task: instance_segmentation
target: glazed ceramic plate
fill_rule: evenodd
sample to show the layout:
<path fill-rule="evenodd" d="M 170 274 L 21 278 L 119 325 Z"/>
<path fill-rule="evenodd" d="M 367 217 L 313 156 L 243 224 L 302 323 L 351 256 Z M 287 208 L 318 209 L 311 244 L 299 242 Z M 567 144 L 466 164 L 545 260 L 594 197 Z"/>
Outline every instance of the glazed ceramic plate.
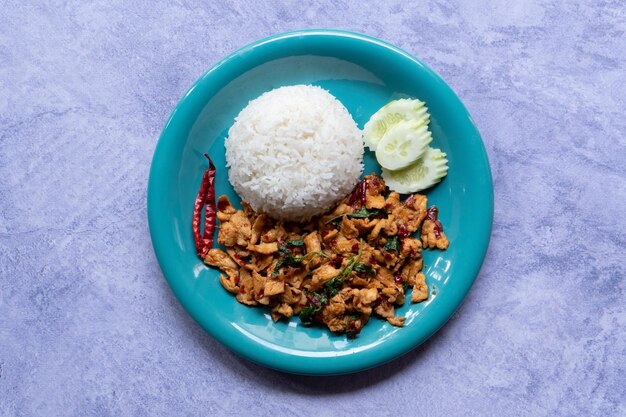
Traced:
<path fill-rule="evenodd" d="M 493 216 L 493 188 L 488 160 L 479 134 L 461 101 L 439 76 L 413 56 L 380 40 L 353 33 L 315 30 L 288 33 L 261 40 L 243 48 L 222 60 L 204 74 L 189 90 L 174 110 L 161 135 L 153 158 L 148 187 L 148 218 L 154 249 L 165 278 L 185 309 L 209 334 L 239 355 L 260 364 L 283 371 L 306 374 L 334 374 L 354 372 L 375 366 L 402 355 L 422 343 L 446 322 L 465 297 L 477 275 L 488 246 Z M 320 327 L 303 327 L 297 318 L 274 324 L 267 310 L 243 306 L 222 288 L 218 280 L 218 271 L 205 266 L 196 255 L 191 227 L 194 200 L 207 164 L 203 154 L 208 151 L 217 166 L 216 195 L 226 194 L 234 203 L 240 200 L 228 182 L 225 161 L 224 141 L 236 115 L 253 99 L 274 88 L 297 84 L 312 84 L 326 89 L 343 103 L 361 128 L 376 110 L 393 99 L 413 97 L 426 101 L 431 113 L 432 145 L 448 153 L 450 171 L 444 181 L 428 191 L 429 203 L 439 206 L 441 219 L 451 243 L 447 251 L 425 251 L 425 273 L 430 290 L 429 300 L 419 304 L 406 303 L 396 313 L 406 317 L 405 327 L 399 328 L 373 317 L 355 340 L 348 340 L 345 335 L 335 335 Z M 372 152 L 366 151 L 364 173 L 380 172 Z"/>

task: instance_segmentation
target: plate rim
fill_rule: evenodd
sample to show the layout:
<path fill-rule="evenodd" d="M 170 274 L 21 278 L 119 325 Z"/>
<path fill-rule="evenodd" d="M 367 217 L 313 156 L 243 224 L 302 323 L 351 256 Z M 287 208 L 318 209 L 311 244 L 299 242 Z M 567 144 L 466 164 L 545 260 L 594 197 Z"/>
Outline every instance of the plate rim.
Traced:
<path fill-rule="evenodd" d="M 154 151 L 149 174 L 147 190 L 147 213 L 152 244 L 158 264 L 165 279 L 178 301 L 189 315 L 210 335 L 234 353 L 258 364 L 281 371 L 299 374 L 314 375 L 333 375 L 357 372 L 377 366 L 403 355 L 422 344 L 442 327 L 462 304 L 478 275 L 487 253 L 493 225 L 494 204 L 493 178 L 487 153 L 481 136 L 472 118 L 464 104 L 448 84 L 433 70 L 416 57 L 394 45 L 376 38 L 354 32 L 334 29 L 306 29 L 286 32 L 263 38 L 248 44 L 229 54 L 217 62 L 202 74 L 185 93 L 173 109 L 161 132 Z M 261 351 L 238 345 L 226 335 L 223 331 L 207 324 L 184 299 L 175 282 L 177 278 L 170 269 L 160 241 L 157 223 L 159 207 L 155 200 L 157 177 L 161 168 L 156 162 L 161 149 L 165 146 L 165 138 L 172 123 L 182 109 L 193 104 L 193 91 L 233 60 L 258 47 L 279 42 L 286 39 L 305 36 L 327 36 L 352 39 L 388 49 L 392 52 L 410 60 L 440 83 L 457 101 L 478 138 L 477 144 L 483 160 L 487 176 L 486 181 L 488 185 L 485 218 L 487 225 L 485 236 L 479 248 L 480 260 L 476 262 L 461 290 L 446 299 L 445 314 L 438 314 L 428 326 L 428 330 L 412 341 L 392 346 L 380 356 L 362 361 L 345 361 L 339 365 L 332 360 L 339 357 L 325 357 L 326 362 L 321 362 L 316 358 L 316 368 L 313 369 L 304 362 L 312 358 L 273 350 L 273 356 L 269 357 Z"/>

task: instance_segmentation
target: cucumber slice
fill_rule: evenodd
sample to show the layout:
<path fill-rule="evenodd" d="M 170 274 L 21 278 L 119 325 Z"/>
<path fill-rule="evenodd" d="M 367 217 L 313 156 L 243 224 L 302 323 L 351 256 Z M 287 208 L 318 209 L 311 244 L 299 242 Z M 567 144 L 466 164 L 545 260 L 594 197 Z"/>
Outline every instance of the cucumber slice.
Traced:
<path fill-rule="evenodd" d="M 446 176 L 448 169 L 446 155 L 441 150 L 429 147 L 421 158 L 409 166 L 401 170 L 393 171 L 382 168 L 382 177 L 388 187 L 392 190 L 403 194 L 416 192 L 424 190 L 440 182 L 442 178 Z"/>
<path fill-rule="evenodd" d="M 428 126 L 421 121 L 415 120 L 407 120 L 399 123 L 388 130 L 378 144 L 376 151 L 376 156 L 377 160 L 382 167 L 391 170 L 396 170 L 404 168 L 410 165 L 420 158 L 426 151 L 430 142 L 432 141 L 432 135 L 428 128 Z"/>
<path fill-rule="evenodd" d="M 400 99 L 392 101 L 384 106 L 371 116 L 369 120 L 364 127 L 364 141 L 366 146 L 375 151 L 378 144 L 388 130 L 399 123 L 409 119 L 420 121 L 427 126 L 430 116 L 424 102 L 416 99 Z"/>

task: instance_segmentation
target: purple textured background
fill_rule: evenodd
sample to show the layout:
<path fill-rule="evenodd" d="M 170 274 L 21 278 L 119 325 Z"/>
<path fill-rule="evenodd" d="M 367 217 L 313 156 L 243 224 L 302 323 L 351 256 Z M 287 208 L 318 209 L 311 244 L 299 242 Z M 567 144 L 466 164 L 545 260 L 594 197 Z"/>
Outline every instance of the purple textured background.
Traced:
<path fill-rule="evenodd" d="M 89 2 L 63 0 L 51 2 L 7 1 L 0 11 L 0 415 L 228 415 L 297 416 L 626 415 L 626 296 L 625 286 L 626 132 L 626 7 L 623 1 L 586 2 L 536 1 L 426 1 L 411 6 L 408 1 L 383 1 L 371 6 L 345 1 L 287 2 L 255 1 Z M 146 219 L 146 185 L 152 154 L 161 129 L 179 97 L 204 71 L 224 55 L 256 39 L 282 31 L 313 27 L 343 28 L 379 37 L 411 52 L 433 67 L 460 94 L 480 129 L 491 161 L 495 186 L 495 221 L 491 244 L 482 271 L 463 306 L 437 335 L 413 352 L 385 366 L 351 376 L 316 378 L 281 374 L 239 359 L 205 334 L 185 313 L 162 278 L 151 247 Z"/>

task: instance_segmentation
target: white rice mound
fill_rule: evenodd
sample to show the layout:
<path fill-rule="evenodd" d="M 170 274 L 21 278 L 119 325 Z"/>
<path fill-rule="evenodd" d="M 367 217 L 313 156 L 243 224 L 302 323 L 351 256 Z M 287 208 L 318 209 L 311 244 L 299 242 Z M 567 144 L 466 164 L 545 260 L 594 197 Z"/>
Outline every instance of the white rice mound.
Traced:
<path fill-rule="evenodd" d="M 237 116 L 225 142 L 227 166 L 229 170 L 229 180 L 240 197 L 256 211 L 265 213 L 277 219 L 292 221 L 305 221 L 328 210 L 340 199 L 349 193 L 357 183 L 363 169 L 363 146 L 362 133 L 345 107 L 327 91 L 317 86 L 297 85 L 272 90 L 251 101 Z"/>

